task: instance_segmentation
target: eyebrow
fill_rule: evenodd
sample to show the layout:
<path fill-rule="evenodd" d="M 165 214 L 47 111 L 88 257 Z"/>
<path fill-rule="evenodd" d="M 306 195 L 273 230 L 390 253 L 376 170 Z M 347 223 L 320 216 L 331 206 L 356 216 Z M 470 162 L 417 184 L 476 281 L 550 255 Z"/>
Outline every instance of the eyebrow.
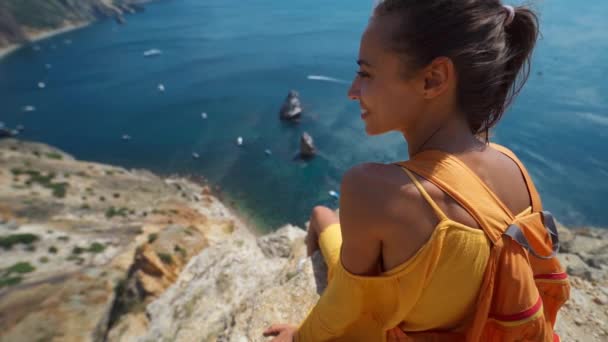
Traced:
<path fill-rule="evenodd" d="M 357 62 L 358 65 L 360 66 L 364 65 L 369 67 L 373 66 L 370 63 L 362 59 L 358 59 Z"/>

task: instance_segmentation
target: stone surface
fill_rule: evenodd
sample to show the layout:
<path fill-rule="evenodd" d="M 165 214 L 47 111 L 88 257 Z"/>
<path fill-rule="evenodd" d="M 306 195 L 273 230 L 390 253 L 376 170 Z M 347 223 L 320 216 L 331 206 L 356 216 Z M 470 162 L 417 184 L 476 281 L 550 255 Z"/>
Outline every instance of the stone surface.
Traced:
<path fill-rule="evenodd" d="M 279 117 L 280 115 L 280 119 L 287 120 L 295 120 L 299 119 L 302 113 L 302 108 L 298 92 L 292 89 L 288 94 L 288 95 L 281 107 Z"/>
<path fill-rule="evenodd" d="M 305 231 L 289 225 L 263 236 L 257 236 L 213 196 L 209 188 L 178 178 L 164 179 L 144 170 L 127 170 L 106 165 L 76 161 L 62 152 L 40 144 L 9 140 L 0 141 L 0 164 L 8 166 L 0 170 L 0 235 L 33 234 L 40 238 L 29 245 L 16 245 L 0 259 L 0 269 L 4 270 L 18 262 L 29 262 L 36 269 L 24 275 L 21 283 L 0 288 L 0 341 L 219 341 L 267 341 L 260 334 L 271 323 L 300 323 L 316 302 L 326 285 L 327 270 L 319 252 L 306 258 Z M 558 256 L 571 277 L 572 296 L 558 315 L 557 331 L 564 341 L 606 341 L 608 288 L 605 276 L 607 252 L 605 231 L 591 228 L 567 230 L 561 226 L 560 232 L 569 252 Z M 56 197 L 44 187 L 26 186 L 23 175 L 16 176 L 9 170 L 26 166 L 43 174 L 55 173 L 55 180 L 69 182 L 65 197 Z M 111 215 L 106 215 L 111 207 L 115 208 Z M 97 253 L 90 249 L 97 245 Z"/>
<path fill-rule="evenodd" d="M 300 155 L 305 158 L 309 158 L 313 157 L 316 153 L 316 150 L 313 139 L 307 132 L 304 132 L 301 137 L 300 142 Z"/>

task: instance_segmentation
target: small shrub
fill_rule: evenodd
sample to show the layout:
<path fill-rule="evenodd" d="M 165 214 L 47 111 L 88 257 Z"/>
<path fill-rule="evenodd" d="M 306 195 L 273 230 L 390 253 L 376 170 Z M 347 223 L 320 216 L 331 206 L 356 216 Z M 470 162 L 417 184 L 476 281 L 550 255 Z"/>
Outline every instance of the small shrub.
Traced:
<path fill-rule="evenodd" d="M 61 241 L 62 241 L 66 242 L 70 240 L 69 236 L 59 236 L 57 239 Z"/>
<path fill-rule="evenodd" d="M 36 269 L 28 262 L 18 262 L 5 270 L 5 275 L 9 275 L 12 273 L 16 273 L 23 274 L 32 272 Z"/>
<path fill-rule="evenodd" d="M 0 278 L 0 288 L 5 287 L 16 285 L 20 283 L 22 281 L 22 277 L 18 276 L 13 276 L 15 277 L 4 277 Z"/>
<path fill-rule="evenodd" d="M 25 234 L 15 234 L 4 236 L 0 236 L 0 246 L 6 250 L 11 249 L 13 245 L 20 244 L 30 245 L 35 242 L 39 240 L 39 237 L 36 235 L 27 233 Z"/>
<path fill-rule="evenodd" d="M 173 260 L 170 254 L 167 253 L 157 252 L 157 254 L 163 263 L 168 264 L 166 265 L 171 265 L 173 262 Z"/>
<path fill-rule="evenodd" d="M 77 263 L 75 264 L 81 265 L 83 264 L 85 260 L 82 257 L 74 255 L 70 255 L 70 256 L 66 258 L 66 260 L 70 261 L 74 261 Z"/>
<path fill-rule="evenodd" d="M 85 203 L 86 204 L 82 204 L 80 208 L 84 210 L 92 209 L 91 208 L 89 205 Z"/>
<path fill-rule="evenodd" d="M 119 216 L 126 217 L 128 216 L 128 208 L 116 208 L 112 206 L 113 207 L 108 208 L 105 214 L 106 218 L 111 218 L 115 216 Z"/>
<path fill-rule="evenodd" d="M 115 193 L 114 192 L 113 197 L 117 199 L 118 198 L 120 198 L 120 193 Z"/>
<path fill-rule="evenodd" d="M 95 242 L 93 243 L 92 243 L 88 250 L 89 252 L 94 253 L 100 253 L 104 251 L 106 247 L 106 246 L 100 243 L 96 242 Z"/>
<path fill-rule="evenodd" d="M 58 253 L 58 249 L 54 246 L 50 246 L 48 250 L 48 252 L 52 254 L 56 254 Z"/>
<path fill-rule="evenodd" d="M 158 234 L 154 233 L 148 235 L 148 243 L 152 243 L 158 238 Z"/>
<path fill-rule="evenodd" d="M 183 257 L 181 258 L 186 258 L 186 250 L 179 245 L 175 245 L 174 248 L 174 252 L 178 253 Z"/>
<path fill-rule="evenodd" d="M 40 263 L 48 263 L 49 259 L 48 257 L 42 256 L 44 257 L 40 257 L 39 260 Z"/>
<path fill-rule="evenodd" d="M 101 202 L 105 202 L 105 197 L 104 196 L 100 196 L 99 199 Z"/>
<path fill-rule="evenodd" d="M 64 157 L 60 154 L 55 152 L 49 152 L 51 153 L 46 153 L 45 156 L 50 159 L 60 160 Z"/>
<path fill-rule="evenodd" d="M 83 248 L 76 246 L 72 249 L 72 254 L 77 255 L 78 255 L 82 254 L 85 250 Z"/>

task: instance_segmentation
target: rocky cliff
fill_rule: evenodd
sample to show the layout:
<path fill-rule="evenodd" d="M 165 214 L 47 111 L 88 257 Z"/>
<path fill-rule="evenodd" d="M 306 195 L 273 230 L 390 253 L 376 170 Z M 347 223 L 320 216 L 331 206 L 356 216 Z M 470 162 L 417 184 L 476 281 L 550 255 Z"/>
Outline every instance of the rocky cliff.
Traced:
<path fill-rule="evenodd" d="M 305 258 L 304 230 L 288 225 L 269 235 L 259 236 L 219 201 L 207 187 L 182 178 L 161 178 L 148 172 L 79 161 L 60 151 L 41 144 L 2 139 L 0 143 L 0 312 L 0 341 L 264 341 L 262 330 L 270 324 L 277 322 L 299 323 L 317 300 L 325 285 L 326 272 L 321 255 Z M 573 287 L 571 299 L 560 314 L 558 329 L 565 341 L 605 341 L 608 337 L 608 230 L 590 228 L 570 230 L 560 227 L 563 249 L 561 258 L 571 277 Z"/>
<path fill-rule="evenodd" d="M 63 27 L 80 25 L 103 18 L 114 18 L 122 20 L 124 14 L 141 10 L 140 4 L 147 1 L 143 0 L 0 0 L 0 48 L 13 44 L 22 44 L 42 32 L 59 29 Z"/>

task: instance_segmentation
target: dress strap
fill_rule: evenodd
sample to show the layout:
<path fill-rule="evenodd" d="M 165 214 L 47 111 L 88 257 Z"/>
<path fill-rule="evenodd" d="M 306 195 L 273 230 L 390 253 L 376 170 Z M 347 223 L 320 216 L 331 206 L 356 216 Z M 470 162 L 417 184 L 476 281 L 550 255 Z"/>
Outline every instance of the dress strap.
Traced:
<path fill-rule="evenodd" d="M 530 198 L 532 210 L 534 212 L 539 212 L 543 211 L 542 204 L 540 197 L 536 188 L 527 170 L 519 159 L 512 151 L 505 147 L 499 144 L 491 143 L 490 146 L 508 157 L 514 161 L 520 170 L 525 181 Z"/>
<path fill-rule="evenodd" d="M 419 191 L 423 198 L 427 201 L 434 211 L 440 220 L 441 221 L 448 219 L 447 215 L 441 210 L 437 204 L 431 197 L 418 180 L 416 176 L 410 171 L 404 167 L 400 166 L 403 171 L 407 174 Z"/>

